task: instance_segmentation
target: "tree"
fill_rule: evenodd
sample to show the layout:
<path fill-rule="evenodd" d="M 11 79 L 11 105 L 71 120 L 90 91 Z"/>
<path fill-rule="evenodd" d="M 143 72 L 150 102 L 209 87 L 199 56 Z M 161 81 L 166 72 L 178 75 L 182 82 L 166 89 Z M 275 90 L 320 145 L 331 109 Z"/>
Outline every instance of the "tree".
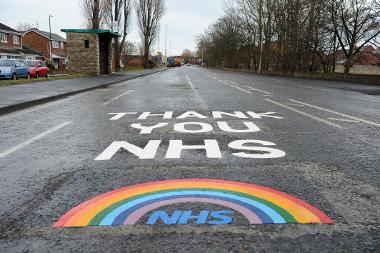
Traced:
<path fill-rule="evenodd" d="M 82 0 L 82 12 L 86 20 L 86 27 L 90 29 L 100 29 L 102 22 L 101 4 L 101 0 Z"/>
<path fill-rule="evenodd" d="M 23 23 L 19 23 L 16 28 L 16 30 L 21 31 L 25 31 L 29 30 L 33 28 L 33 24 L 32 26 L 29 22 L 25 22 Z"/>
<path fill-rule="evenodd" d="M 186 63 L 188 63 L 189 62 L 192 55 L 192 54 L 191 50 L 187 49 L 185 49 L 182 54 L 182 57 L 185 62 Z"/>
<path fill-rule="evenodd" d="M 144 48 L 144 68 L 149 68 L 149 61 L 150 49 L 153 42 L 157 35 L 159 27 L 159 23 L 165 12 L 165 0 L 136 0 L 136 11 L 138 22 L 138 26 L 140 30 L 142 40 L 142 44 Z"/>
<path fill-rule="evenodd" d="M 354 63 L 355 57 L 365 45 L 366 45 L 376 38 L 380 33 L 380 10 L 378 0 L 333 0 L 331 6 L 331 15 L 334 27 L 335 34 L 342 50 L 346 58 L 344 69 L 344 73 L 348 74 L 350 69 Z"/>

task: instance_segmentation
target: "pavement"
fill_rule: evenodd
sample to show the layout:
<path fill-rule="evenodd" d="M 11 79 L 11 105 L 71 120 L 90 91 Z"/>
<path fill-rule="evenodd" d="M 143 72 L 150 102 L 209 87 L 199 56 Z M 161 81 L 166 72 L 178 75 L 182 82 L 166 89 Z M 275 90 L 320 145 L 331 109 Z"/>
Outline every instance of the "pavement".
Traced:
<path fill-rule="evenodd" d="M 0 116 L 1 141 L 0 146 L 0 201 L 0 252 L 8 252 L 378 252 L 380 245 L 380 180 L 380 87 L 357 84 L 282 77 L 259 76 L 185 66 L 134 79 Z M 264 214 L 269 215 L 275 203 L 285 211 L 309 220 L 312 216 L 305 215 L 304 207 L 324 215 L 333 222 L 287 222 L 264 221 Z M 93 226 L 84 221 L 95 215 L 103 222 Z M 133 225 L 123 225 L 128 211 L 136 211 L 128 218 L 135 218 Z M 249 210 L 254 210 L 262 225 L 249 220 Z M 141 202 L 154 200 L 154 196 L 167 196 L 160 202 Z M 301 208 L 293 203 L 309 203 Z M 240 196 L 253 196 L 254 202 Z M 221 202 L 228 197 L 235 200 Z"/>
<path fill-rule="evenodd" d="M 162 71 L 162 69 L 154 69 L 152 70 L 147 70 L 128 73 L 120 73 L 104 76 L 94 76 L 70 79 L 36 82 L 27 84 L 6 86 L 7 87 L 1 87 L 0 100 L 0 114 L 7 113 L 55 100 L 68 96 L 88 91 L 93 89 L 104 88 L 112 84 L 140 77 L 146 75 L 154 73 L 158 71 Z"/>

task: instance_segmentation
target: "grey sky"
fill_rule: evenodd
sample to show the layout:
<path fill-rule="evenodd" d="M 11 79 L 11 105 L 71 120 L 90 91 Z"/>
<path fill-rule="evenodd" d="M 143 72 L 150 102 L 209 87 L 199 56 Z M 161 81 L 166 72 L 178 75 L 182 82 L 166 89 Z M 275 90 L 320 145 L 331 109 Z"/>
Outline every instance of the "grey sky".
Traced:
<path fill-rule="evenodd" d="M 165 25 L 168 24 L 168 52 L 169 50 L 169 41 L 172 40 L 172 54 L 181 54 L 183 49 L 188 48 L 194 51 L 195 47 L 195 39 L 197 35 L 223 15 L 224 0 L 166 0 L 167 6 L 167 12 L 161 23 L 160 42 L 160 49 L 164 51 L 165 33 Z M 27 22 L 34 24 L 39 23 L 39 29 L 49 31 L 48 20 L 48 15 L 52 13 L 52 32 L 63 34 L 59 32 L 61 28 L 81 28 L 83 25 L 83 20 L 81 16 L 80 4 L 80 0 L 1 0 L 0 17 L 0 22 L 14 28 L 20 23 Z M 137 43 L 140 39 L 135 19 L 132 20 L 130 28 L 130 34 L 128 39 Z M 157 51 L 157 41 L 154 46 L 154 51 Z"/>

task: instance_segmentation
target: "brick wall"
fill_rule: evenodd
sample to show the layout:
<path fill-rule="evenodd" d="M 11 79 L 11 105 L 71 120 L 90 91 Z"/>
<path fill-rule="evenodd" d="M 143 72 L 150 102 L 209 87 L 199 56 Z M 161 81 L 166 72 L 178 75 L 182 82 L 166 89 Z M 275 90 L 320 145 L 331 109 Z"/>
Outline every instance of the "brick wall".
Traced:
<path fill-rule="evenodd" d="M 70 33 L 67 33 L 67 45 L 68 67 L 69 73 L 83 73 L 95 75 L 100 75 L 99 60 L 99 46 L 98 35 L 96 34 Z M 84 41 L 89 39 L 89 48 L 85 48 Z"/>
<path fill-rule="evenodd" d="M 7 43 L 1 42 L 1 39 L 0 42 L 0 48 L 5 48 L 9 49 L 14 48 L 21 49 L 22 47 L 22 43 L 23 41 L 22 36 L 16 35 L 11 34 L 7 33 Z M 13 36 L 19 36 L 20 38 L 20 43 L 18 44 L 13 44 Z"/>
<path fill-rule="evenodd" d="M 23 45 L 34 50 L 35 51 L 41 53 L 47 59 L 51 58 L 50 57 L 50 54 L 49 39 L 41 35 L 34 32 L 28 32 L 23 38 Z"/>

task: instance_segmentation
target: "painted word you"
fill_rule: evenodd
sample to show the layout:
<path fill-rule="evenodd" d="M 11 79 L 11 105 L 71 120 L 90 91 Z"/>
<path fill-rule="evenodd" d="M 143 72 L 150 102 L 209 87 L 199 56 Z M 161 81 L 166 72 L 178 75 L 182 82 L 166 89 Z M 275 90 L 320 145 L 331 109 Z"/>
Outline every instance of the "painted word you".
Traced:
<path fill-rule="evenodd" d="M 197 122 L 185 122 L 173 123 L 173 131 L 180 134 L 193 134 L 208 133 L 214 131 L 214 126 L 208 123 L 200 122 L 199 121 L 210 118 L 215 119 L 216 126 L 222 131 L 229 133 L 253 133 L 262 131 L 257 125 L 248 119 L 260 119 L 264 118 L 283 119 L 274 112 L 257 113 L 252 111 L 243 112 L 239 111 L 231 112 L 213 111 L 206 114 L 202 114 L 194 111 L 188 111 L 182 114 L 174 116 L 174 112 L 170 111 L 156 114 L 149 112 L 138 113 L 134 112 L 110 113 L 111 116 L 110 121 L 116 121 L 132 115 L 139 120 L 147 120 L 152 118 L 166 120 L 176 120 L 197 119 Z M 235 140 L 227 144 L 227 148 L 231 150 L 233 156 L 244 158 L 262 159 L 275 158 L 279 158 L 287 155 L 284 151 L 274 148 L 276 144 L 268 141 L 249 139 Z M 113 141 L 95 160 L 100 161 L 111 160 L 119 151 L 127 151 L 140 159 L 154 159 L 160 146 L 164 142 L 161 140 L 150 140 L 139 146 L 127 141 Z M 199 140 L 199 143 L 188 145 L 181 140 L 173 139 L 169 141 L 165 159 L 180 159 L 184 150 L 204 150 L 207 158 L 222 158 L 222 153 L 218 141 L 214 139 L 209 139 Z M 140 135 L 152 134 L 160 128 L 166 127 L 170 124 L 166 122 L 151 124 L 136 123 L 130 124 L 130 127 L 138 130 Z M 229 123 L 224 119 L 231 119 L 235 119 L 234 124 Z M 236 119 L 242 120 L 240 126 L 237 126 Z"/>

